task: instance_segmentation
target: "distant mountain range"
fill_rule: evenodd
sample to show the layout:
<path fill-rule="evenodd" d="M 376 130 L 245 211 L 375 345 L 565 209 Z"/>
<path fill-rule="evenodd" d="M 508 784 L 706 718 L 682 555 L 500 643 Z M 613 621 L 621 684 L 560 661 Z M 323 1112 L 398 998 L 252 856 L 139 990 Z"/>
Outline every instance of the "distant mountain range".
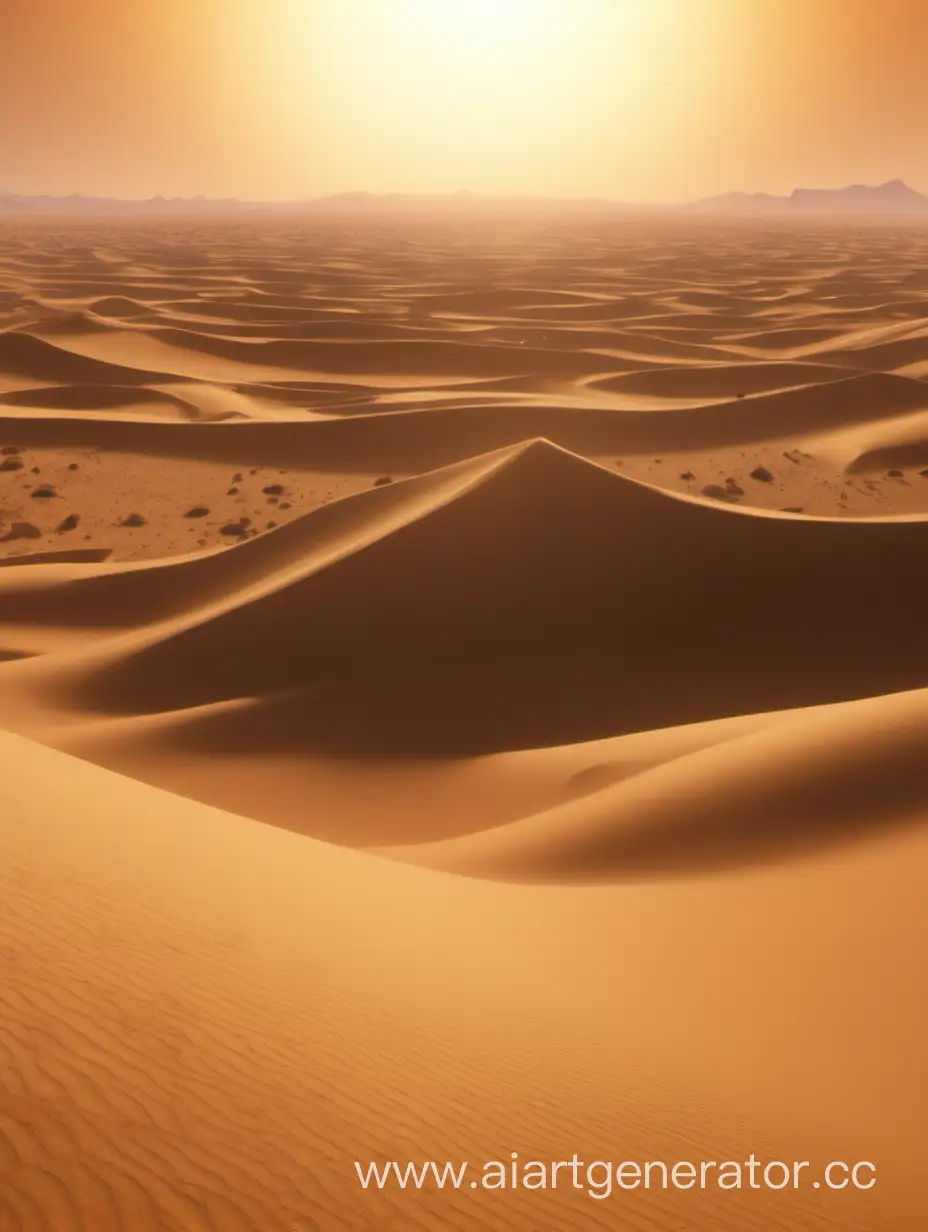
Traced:
<path fill-rule="evenodd" d="M 527 196 L 487 196 L 464 191 L 448 194 L 398 194 L 344 193 L 305 201 L 264 202 L 206 198 L 202 196 L 187 198 L 158 196 L 145 200 L 125 200 L 103 197 L 0 194 L 0 215 L 135 215 L 228 214 L 258 211 L 293 212 L 429 208 L 468 208 L 567 209 L 737 216 L 779 216 L 836 215 L 908 217 L 928 215 L 928 197 L 897 179 L 877 186 L 855 185 L 837 189 L 795 189 L 788 197 L 761 193 L 732 192 L 680 205 L 634 205 L 601 198 L 561 199 Z"/>
<path fill-rule="evenodd" d="M 158 196 L 145 200 L 128 200 L 105 197 L 92 197 L 73 194 L 66 196 L 39 195 L 33 196 L 11 193 L 0 193 L 0 215 L 21 214 L 84 214 L 88 215 L 111 214 L 149 214 L 202 212 L 207 213 L 234 211 L 250 208 L 248 204 L 234 199 L 212 199 L 201 196 L 186 198 L 169 198 Z"/>
<path fill-rule="evenodd" d="M 815 189 L 797 188 L 788 196 L 734 192 L 683 205 L 675 208 L 693 213 L 806 215 L 810 214 L 899 215 L 928 214 L 928 197 L 911 188 L 901 180 L 894 180 L 877 186 L 855 185 L 837 189 Z"/>
<path fill-rule="evenodd" d="M 352 192 L 305 200 L 267 202 L 233 199 L 212 199 L 201 196 L 187 198 L 158 196 L 143 200 L 129 200 L 73 194 L 62 197 L 0 193 L 0 215 L 20 214 L 151 215 L 190 213 L 228 213 L 260 210 L 280 212 L 395 209 L 408 209 L 420 207 L 474 208 L 498 206 L 549 208 L 584 208 L 625 209 L 634 208 L 604 199 L 558 199 L 529 196 L 486 196 L 463 191 L 447 194 L 376 194 L 365 192 Z"/>

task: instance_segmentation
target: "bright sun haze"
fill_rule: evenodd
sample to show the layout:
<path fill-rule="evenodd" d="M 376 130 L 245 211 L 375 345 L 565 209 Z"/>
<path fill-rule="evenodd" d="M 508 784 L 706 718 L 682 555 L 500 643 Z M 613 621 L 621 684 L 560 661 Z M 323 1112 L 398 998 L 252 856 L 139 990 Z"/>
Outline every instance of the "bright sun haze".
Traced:
<path fill-rule="evenodd" d="M 316 139 L 354 152 L 364 170 L 354 187 L 374 182 L 412 190 L 550 191 L 560 157 L 585 165 L 593 158 L 604 115 L 625 116 L 622 144 L 627 152 L 642 148 L 662 120 L 662 97 L 671 81 L 686 79 L 687 31 L 693 25 L 678 5 L 645 0 L 340 0 L 339 4 L 306 5 L 306 0 L 289 0 L 280 22 L 266 33 L 279 104 L 288 103 L 292 123 L 316 121 Z M 332 100 L 332 125 L 318 124 L 322 93 Z M 305 84 L 309 64 L 319 73 L 314 87 Z"/>
<path fill-rule="evenodd" d="M 928 42 L 928 4 L 923 0 L 161 0 L 149 4 L 109 0 L 0 0 L 0 115 L 11 118 L 4 128 L 0 188 L 28 192 L 302 198 L 343 191 L 519 193 L 666 202 L 734 189 L 787 192 L 797 185 L 833 185 L 901 178 L 928 188 L 923 136 L 928 110 L 923 48 Z"/>

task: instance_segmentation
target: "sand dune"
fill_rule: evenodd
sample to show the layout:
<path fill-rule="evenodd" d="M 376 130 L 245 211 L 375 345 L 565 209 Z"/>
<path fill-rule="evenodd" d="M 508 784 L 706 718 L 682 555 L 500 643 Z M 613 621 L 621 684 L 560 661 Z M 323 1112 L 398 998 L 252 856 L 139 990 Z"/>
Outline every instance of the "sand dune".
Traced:
<path fill-rule="evenodd" d="M 912 835 L 792 873 L 639 889 L 618 896 L 586 891 L 519 891 L 391 865 L 205 809 L 6 736 L 0 742 L 6 787 L 0 836 L 5 914 L 3 1049 L 5 1073 L 20 1075 L 5 1113 L 3 1216 L 14 1228 L 116 1230 L 358 1228 L 385 1221 L 423 1228 L 462 1225 L 597 1227 L 618 1209 L 657 1229 L 758 1226 L 886 1232 L 918 1227 L 919 992 L 911 981 L 904 997 L 884 952 L 915 969 L 923 842 Z M 703 1144 L 773 1159 L 886 1159 L 879 1189 L 864 1195 L 758 1192 L 617 1194 L 605 1204 L 573 1191 L 361 1193 L 351 1163 L 357 1158 L 562 1158 L 691 1158 Z M 831 924 L 812 955 L 808 944 L 825 916 Z M 473 1086 L 495 1093 L 490 1107 L 473 1099 Z M 893 1031 L 893 1050 L 873 1049 Z"/>
<path fill-rule="evenodd" d="M 610 377 L 596 382 L 595 387 L 610 392 L 678 396 L 684 387 L 691 395 L 713 399 L 732 399 L 741 394 L 756 394 L 843 379 L 847 373 L 842 367 L 799 362 L 789 363 L 757 363 L 727 363 L 691 368 L 662 368 Z"/>
<path fill-rule="evenodd" d="M 337 407 L 308 416 L 270 416 L 286 422 L 269 424 L 264 417 L 248 422 L 177 426 L 156 421 L 169 418 L 160 405 L 183 411 L 189 419 L 219 419 L 221 413 L 192 407 L 188 396 L 176 401 L 172 395 L 154 396 L 148 417 L 156 422 L 140 423 L 146 403 L 125 402 L 121 422 L 105 427 L 73 417 L 30 415 L 28 423 L 0 414 L 0 431 L 7 442 L 57 447 L 81 447 L 179 457 L 197 457 L 237 464 L 320 467 L 339 473 L 387 470 L 408 474 L 443 466 L 456 460 L 540 435 L 587 457 L 684 454 L 762 446 L 782 470 L 782 454 L 824 434 L 928 409 L 928 383 L 890 374 L 864 374 L 833 381 L 649 414 L 636 410 L 536 396 L 515 399 L 476 392 L 468 399 L 440 400 L 404 409 L 362 407 L 353 415 L 340 414 Z M 58 400 L 57 391 L 8 395 L 8 400 L 32 406 Z M 240 421 L 248 417 L 248 402 L 229 399 L 229 417 Z M 76 399 L 65 392 L 60 410 Z M 97 409 L 104 409 L 105 399 L 88 393 L 97 399 Z"/>
<path fill-rule="evenodd" d="M 131 365 L 117 364 L 76 354 L 64 347 L 27 333 L 11 331 L 0 334 L 0 368 L 3 372 L 51 383 L 67 384 L 77 382 L 129 384 L 143 384 L 171 379 L 165 373 L 141 370 Z"/>
<path fill-rule="evenodd" d="M 264 776 L 247 809 L 253 816 L 305 829 L 300 757 L 401 757 L 411 764 L 426 757 L 471 758 L 691 723 L 696 750 L 655 757 L 643 777 L 617 787 L 608 776 L 578 802 L 558 800 L 568 783 L 559 775 L 542 797 L 530 794 L 510 839 L 527 860 L 549 828 L 570 837 L 551 854 L 552 868 L 596 878 L 717 861 L 780 858 L 793 846 L 835 840 L 858 825 L 887 824 L 890 813 L 916 806 L 924 791 L 919 740 L 911 748 L 892 726 L 889 753 L 874 733 L 869 702 L 790 716 L 770 716 L 785 749 L 768 751 L 765 729 L 701 748 L 698 726 L 720 718 L 858 698 L 927 683 L 921 650 L 928 597 L 918 565 L 928 531 L 925 520 L 829 521 L 753 514 L 645 488 L 540 440 L 348 498 L 228 551 L 149 566 L 107 566 L 84 574 L 14 573 L 0 584 L 4 612 L 13 623 L 128 630 L 107 641 L 7 672 L 8 698 L 32 697 L 24 725 L 52 742 L 212 802 L 227 802 L 210 769 L 191 770 L 192 760 L 272 759 L 274 791 Z M 602 774 L 622 751 L 578 751 L 571 777 Z M 75 716 L 164 715 L 156 723 L 104 722 L 73 734 Z M 519 789 L 505 790 L 496 820 L 512 820 Z M 581 838 L 586 829 L 619 843 L 615 866 L 602 854 L 607 838 Z M 850 756 L 871 790 L 833 765 Z M 471 828 L 487 829 L 495 818 L 484 802 Z M 503 870 L 508 861 L 479 858 L 474 867 Z M 853 732 L 856 713 L 878 752 Z M 852 735 L 837 740 L 846 712 Z M 800 768 L 805 748 L 814 749 L 809 769 Z"/>
<path fill-rule="evenodd" d="M 928 710 L 928 692 L 821 708 L 652 767 L 626 782 L 476 834 L 395 849 L 390 853 L 418 864 L 504 880 L 606 882 L 780 861 L 875 830 L 881 834 L 900 824 L 921 824 L 928 779 L 924 725 Z"/>
<path fill-rule="evenodd" d="M 54 551 L 31 553 L 25 553 L 0 559 L 0 568 L 16 565 L 33 564 L 88 563 L 97 563 L 106 560 L 110 554 L 110 549 L 95 547 L 73 548 Z"/>
<path fill-rule="evenodd" d="M 179 420 L 209 418 L 194 403 L 162 390 L 151 388 L 89 383 L 43 387 L 11 391 L 0 395 L 0 406 L 30 409 L 36 408 L 55 411 L 104 412 L 158 419 Z M 222 417 L 233 418 L 236 412 L 229 408 Z"/>
<path fill-rule="evenodd" d="M 925 521 L 806 521 L 788 516 L 765 517 L 644 487 L 539 440 L 330 505 L 227 554 L 69 583 L 62 593 L 34 581 L 4 595 L 10 620 L 118 626 L 146 615 L 167 618 L 67 685 L 77 705 L 106 712 L 173 710 L 241 697 L 256 697 L 366 676 L 375 695 L 392 679 L 425 674 L 432 694 L 440 672 L 446 697 L 437 713 L 390 701 L 382 738 L 371 721 L 373 701 L 355 706 L 367 751 L 480 752 L 489 721 L 502 747 L 550 744 L 738 713 L 844 699 L 925 683 L 920 651 L 928 598 L 919 563 L 928 535 Z M 594 673 L 601 683 L 545 715 L 522 697 L 521 679 L 543 670 L 563 666 L 567 693 L 574 662 L 581 680 Z M 479 675 L 496 672 L 500 686 L 475 685 Z M 229 646 L 248 649 L 230 672 Z M 332 741 L 353 748 L 349 730 Z"/>
<path fill-rule="evenodd" d="M 222 371 L 238 373 L 252 364 L 267 372 L 325 374 L 348 376 L 360 373 L 371 376 L 375 384 L 384 377 L 405 377 L 410 384 L 425 383 L 423 378 L 478 378 L 536 373 L 568 379 L 609 368 L 606 358 L 530 347 L 526 349 L 441 340 L 418 340 L 408 337 L 324 343 L 310 340 L 227 339 L 192 331 L 161 327 L 138 338 L 131 334 L 122 336 L 112 333 L 68 336 L 69 347 L 79 354 L 105 362 L 107 356 L 123 351 L 143 357 L 149 355 L 159 364 L 163 355 L 165 369 L 181 375 L 199 375 L 193 369 L 211 373 Z M 190 354 L 208 357 L 201 366 Z"/>
<path fill-rule="evenodd" d="M 916 1232 L 923 1224 L 920 1141 L 925 996 L 916 977 L 925 944 L 928 470 L 924 230 L 755 220 L 420 217 L 318 218 L 4 220 L 0 237 L 0 852 L 0 1227 L 23 1232 L 338 1232 L 377 1226 L 601 1229 Z M 606 1203 L 575 1192 L 362 1191 L 352 1161 L 571 1157 L 875 1159 L 881 1179 L 874 1191 L 618 1192 Z"/>

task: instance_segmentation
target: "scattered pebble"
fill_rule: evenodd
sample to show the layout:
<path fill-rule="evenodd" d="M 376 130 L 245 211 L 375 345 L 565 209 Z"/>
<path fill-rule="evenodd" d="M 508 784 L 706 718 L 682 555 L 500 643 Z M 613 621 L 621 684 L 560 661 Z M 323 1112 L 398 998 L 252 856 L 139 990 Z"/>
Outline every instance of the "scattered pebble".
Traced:
<path fill-rule="evenodd" d="M 7 445 L 0 448 L 0 455 L 7 456 L 16 456 L 22 454 L 22 448 L 12 445 Z"/>
<path fill-rule="evenodd" d="M 7 456 L 0 464 L 0 472 L 9 472 L 18 471 L 24 468 L 24 464 L 20 458 L 15 456 Z"/>
<path fill-rule="evenodd" d="M 716 484 L 711 484 L 703 487 L 701 490 L 702 495 L 715 499 L 731 503 L 737 499 L 737 495 L 729 489 Z"/>
<path fill-rule="evenodd" d="M 373 486 L 377 487 L 384 486 L 393 482 L 392 476 L 382 476 L 375 480 Z"/>
<path fill-rule="evenodd" d="M 774 475 L 766 468 L 762 466 L 758 466 L 750 473 L 750 477 L 760 482 L 769 483 L 773 481 Z"/>
<path fill-rule="evenodd" d="M 27 522 L 13 522 L 10 527 L 9 531 L 3 536 L 1 541 L 6 542 L 24 539 L 37 539 L 42 537 L 42 533 L 40 529 L 32 524 Z"/>
<path fill-rule="evenodd" d="M 243 538 L 247 535 L 250 522 L 250 518 L 244 517 L 239 520 L 240 521 L 227 523 L 220 528 L 220 534 L 229 537 L 236 537 Z"/>
<path fill-rule="evenodd" d="M 132 513 L 125 518 L 119 525 L 132 528 L 145 526 L 147 522 L 143 515 L 136 513 Z"/>
<path fill-rule="evenodd" d="M 32 491 L 31 496 L 35 499 L 50 499 L 54 498 L 58 495 L 55 489 L 52 485 L 44 484 Z"/>
<path fill-rule="evenodd" d="M 284 486 L 280 484 L 272 484 L 264 487 L 262 490 L 263 494 L 269 496 L 281 496 L 284 492 Z"/>
<path fill-rule="evenodd" d="M 80 522 L 80 517 L 76 514 L 70 514 L 62 520 L 56 529 L 57 533 L 64 533 L 76 529 Z"/>
<path fill-rule="evenodd" d="M 195 506 L 186 512 L 184 516 L 187 518 L 201 518 L 207 516 L 210 512 L 210 508 L 203 506 Z"/>

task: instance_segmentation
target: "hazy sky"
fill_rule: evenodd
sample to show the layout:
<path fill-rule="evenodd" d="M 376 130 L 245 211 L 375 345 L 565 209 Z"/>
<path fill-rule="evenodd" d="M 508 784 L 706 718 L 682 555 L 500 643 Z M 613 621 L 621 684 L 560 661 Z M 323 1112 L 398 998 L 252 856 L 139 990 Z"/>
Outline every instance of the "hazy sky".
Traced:
<path fill-rule="evenodd" d="M 204 195 L 275 199 L 357 190 L 519 192 L 663 202 L 736 188 L 783 192 L 797 185 L 833 186 L 901 177 L 928 192 L 928 0 L 0 0 L 0 191 L 128 195 Z"/>

